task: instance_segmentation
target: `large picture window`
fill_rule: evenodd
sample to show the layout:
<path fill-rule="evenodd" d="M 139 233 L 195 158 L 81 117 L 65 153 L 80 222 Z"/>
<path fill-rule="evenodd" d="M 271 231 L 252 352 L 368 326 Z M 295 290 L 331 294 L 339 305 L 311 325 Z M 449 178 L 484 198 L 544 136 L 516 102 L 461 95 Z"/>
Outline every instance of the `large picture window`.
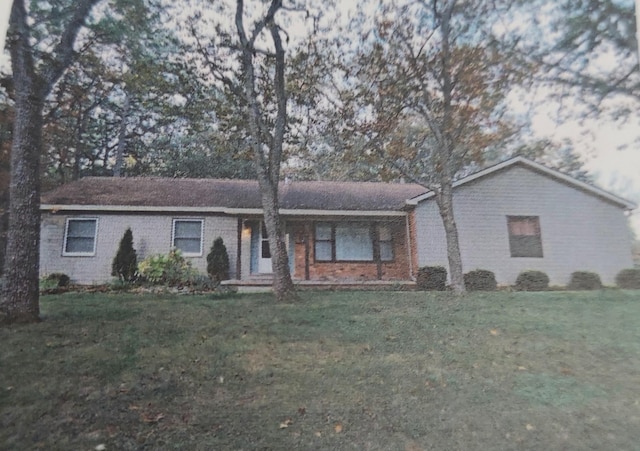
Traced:
<path fill-rule="evenodd" d="M 377 244 L 381 261 L 393 261 L 393 245 L 391 229 L 389 225 L 374 225 L 362 222 L 348 222 L 336 223 L 320 222 L 315 224 L 315 260 L 321 262 L 346 261 L 373 262 Z"/>
<path fill-rule="evenodd" d="M 173 223 L 172 246 L 175 248 L 180 250 L 184 256 L 201 256 L 203 251 L 202 248 L 203 220 L 199 219 L 174 219 Z"/>
<path fill-rule="evenodd" d="M 351 224 L 339 224 L 335 226 L 335 256 L 337 261 L 373 261 L 373 242 L 371 234 L 371 229 L 369 225 L 360 223 L 353 223 Z"/>
<path fill-rule="evenodd" d="M 95 255 L 97 224 L 97 218 L 68 218 L 66 222 L 64 245 L 63 251 L 63 255 L 68 256 L 91 256 Z"/>
<path fill-rule="evenodd" d="M 510 249 L 511 257 L 530 257 L 539 258 L 543 257 L 543 253 L 539 217 L 535 216 L 507 216 Z"/>

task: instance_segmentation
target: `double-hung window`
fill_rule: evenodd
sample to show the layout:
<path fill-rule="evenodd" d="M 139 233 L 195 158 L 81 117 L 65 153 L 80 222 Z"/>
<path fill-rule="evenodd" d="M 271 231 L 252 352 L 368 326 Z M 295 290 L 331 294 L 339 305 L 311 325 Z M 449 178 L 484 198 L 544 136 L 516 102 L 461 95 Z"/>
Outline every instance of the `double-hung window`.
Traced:
<path fill-rule="evenodd" d="M 527 257 L 542 258 L 543 254 L 539 216 L 507 216 L 507 221 L 509 236 L 510 251 L 511 257 Z"/>
<path fill-rule="evenodd" d="M 381 261 L 393 261 L 393 244 L 390 226 L 386 225 L 375 225 L 363 222 L 341 222 L 337 223 L 319 222 L 315 226 L 315 260 L 321 262 L 333 262 L 337 261 L 348 262 L 373 262 L 377 247 Z"/>
<path fill-rule="evenodd" d="M 96 248 L 97 224 L 97 218 L 68 218 L 66 222 L 64 243 L 63 252 L 63 256 L 94 256 Z"/>
<path fill-rule="evenodd" d="M 202 247 L 203 239 L 203 219 L 173 219 L 172 247 L 181 251 L 184 256 L 201 256 L 203 251 Z"/>

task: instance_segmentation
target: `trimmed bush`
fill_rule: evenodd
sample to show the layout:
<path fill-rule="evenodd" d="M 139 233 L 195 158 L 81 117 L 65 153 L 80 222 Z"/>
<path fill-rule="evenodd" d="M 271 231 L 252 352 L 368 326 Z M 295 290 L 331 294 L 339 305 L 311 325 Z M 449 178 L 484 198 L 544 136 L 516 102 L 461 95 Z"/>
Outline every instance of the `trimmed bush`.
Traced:
<path fill-rule="evenodd" d="M 197 270 L 191 267 L 191 262 L 186 261 L 179 250 L 173 250 L 166 255 L 156 255 L 148 257 L 139 264 L 138 268 L 139 274 L 143 281 L 156 285 L 165 285 L 171 287 L 187 286 L 192 285 L 194 280 L 198 275 Z"/>
<path fill-rule="evenodd" d="M 577 271 L 572 273 L 569 285 L 566 287 L 570 290 L 597 290 L 602 288 L 601 280 L 598 274 L 592 272 L 582 271 Z"/>
<path fill-rule="evenodd" d="M 640 289 L 640 268 L 630 268 L 621 270 L 616 276 L 615 280 L 616 284 L 619 288 L 628 289 Z"/>
<path fill-rule="evenodd" d="M 465 286 L 468 291 L 493 291 L 497 289 L 497 284 L 494 273 L 488 270 L 478 269 L 464 274 L 464 280 Z"/>
<path fill-rule="evenodd" d="M 548 289 L 549 285 L 549 278 L 544 272 L 535 270 L 520 272 L 516 280 L 515 289 L 519 291 L 543 291 Z"/>
<path fill-rule="evenodd" d="M 417 286 L 419 290 L 428 290 L 443 291 L 446 289 L 447 271 L 443 266 L 426 266 L 418 269 L 416 280 Z"/>
<path fill-rule="evenodd" d="M 207 257 L 207 272 L 212 279 L 216 281 L 229 280 L 229 259 L 226 247 L 221 237 L 217 237 L 214 241 L 210 251 Z"/>
<path fill-rule="evenodd" d="M 131 229 L 127 228 L 122 239 L 121 239 L 118 250 L 112 264 L 112 270 L 111 275 L 116 277 L 120 280 L 126 282 L 130 282 L 134 281 L 137 275 L 137 255 L 135 250 L 133 247 L 133 237 Z"/>

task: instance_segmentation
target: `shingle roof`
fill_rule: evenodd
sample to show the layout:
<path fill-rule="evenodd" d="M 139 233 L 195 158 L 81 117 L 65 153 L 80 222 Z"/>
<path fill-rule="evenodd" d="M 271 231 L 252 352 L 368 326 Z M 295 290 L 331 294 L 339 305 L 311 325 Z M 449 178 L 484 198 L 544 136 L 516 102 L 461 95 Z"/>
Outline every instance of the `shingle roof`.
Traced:
<path fill-rule="evenodd" d="M 258 181 L 242 180 L 202 179 L 181 179 L 146 177 L 123 178 L 101 177 L 87 177 L 42 194 L 42 205 L 122 206 L 159 207 L 184 207 L 262 209 Z M 362 182 L 327 182 L 313 181 L 309 182 L 295 181 L 290 183 L 280 185 L 280 201 L 282 209 L 380 211 L 402 209 L 406 200 L 427 192 L 425 188 L 416 184 L 401 184 Z"/>

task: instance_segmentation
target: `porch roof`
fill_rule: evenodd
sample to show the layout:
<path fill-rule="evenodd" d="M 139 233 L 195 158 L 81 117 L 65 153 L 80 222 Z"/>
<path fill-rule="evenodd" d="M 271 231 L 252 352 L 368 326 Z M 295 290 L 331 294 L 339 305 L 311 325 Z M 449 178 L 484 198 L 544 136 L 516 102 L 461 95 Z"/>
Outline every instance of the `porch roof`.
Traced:
<path fill-rule="evenodd" d="M 82 210 L 155 211 L 175 211 L 181 209 L 191 211 L 233 211 L 239 213 L 243 210 L 262 211 L 261 198 L 257 180 L 203 179 L 183 179 L 148 177 L 117 178 L 109 177 L 88 177 L 69 183 L 42 195 L 42 210 L 69 210 L 75 208 Z M 282 210 L 296 211 L 301 210 L 330 211 L 368 211 L 372 212 L 401 211 L 406 205 L 406 201 L 427 192 L 425 188 L 416 184 L 404 184 L 361 182 L 294 181 L 280 184 L 280 206 Z"/>

